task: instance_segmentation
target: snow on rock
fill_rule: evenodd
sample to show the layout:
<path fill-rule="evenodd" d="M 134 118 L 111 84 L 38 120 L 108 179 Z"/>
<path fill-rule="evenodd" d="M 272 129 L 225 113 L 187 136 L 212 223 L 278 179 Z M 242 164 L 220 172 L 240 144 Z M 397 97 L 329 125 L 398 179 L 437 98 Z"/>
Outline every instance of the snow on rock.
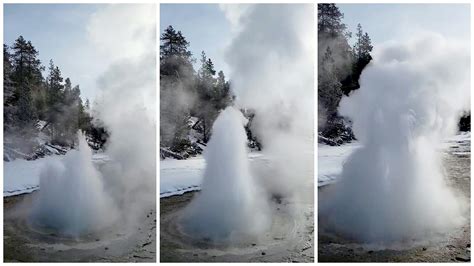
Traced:
<path fill-rule="evenodd" d="M 452 137 L 447 139 L 445 143 L 443 143 L 442 147 L 445 151 L 446 152 L 457 155 L 469 155 L 471 150 L 470 146 L 471 142 L 471 133 L 469 132 L 461 132 L 461 133 Z"/>

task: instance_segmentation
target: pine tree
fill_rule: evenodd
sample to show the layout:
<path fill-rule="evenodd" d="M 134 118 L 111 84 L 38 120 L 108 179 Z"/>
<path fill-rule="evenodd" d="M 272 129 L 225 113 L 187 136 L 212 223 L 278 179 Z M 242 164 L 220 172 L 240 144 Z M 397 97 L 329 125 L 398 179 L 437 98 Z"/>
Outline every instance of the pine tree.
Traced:
<path fill-rule="evenodd" d="M 360 59 L 362 56 L 362 43 L 363 33 L 361 24 L 360 23 L 357 25 L 356 40 L 356 41 L 353 48 L 354 55 L 356 58 L 356 60 Z"/>
<path fill-rule="evenodd" d="M 161 36 L 160 40 L 161 40 L 162 44 L 160 46 L 160 57 L 167 58 L 167 57 L 176 56 L 185 58 L 189 59 L 192 55 L 190 51 L 187 50 L 189 44 L 180 31 L 176 32 L 172 26 L 170 25 L 164 32 Z"/>
<path fill-rule="evenodd" d="M 35 129 L 35 123 L 37 115 L 34 107 L 32 94 L 36 90 L 40 89 L 43 79 L 41 72 L 43 68 L 42 68 L 40 60 L 38 58 L 38 53 L 29 40 L 27 42 L 21 35 L 15 42 L 12 47 L 12 51 L 13 51 L 11 59 L 13 70 L 11 74 L 11 80 L 14 84 L 15 88 L 13 98 L 14 105 L 16 106 L 16 112 L 14 116 L 14 123 L 19 129 L 21 134 L 31 134 Z"/>
<path fill-rule="evenodd" d="M 189 45 L 182 33 L 170 26 L 161 34 L 160 57 L 160 126 L 160 145 L 178 153 L 182 153 L 192 146 L 189 138 L 191 127 L 203 135 L 199 137 L 203 143 L 209 141 L 211 127 L 220 110 L 224 108 L 231 102 L 230 89 L 229 83 L 225 81 L 225 74 L 221 71 L 216 75 L 216 70 L 213 61 L 202 51 L 200 59 L 200 66 L 197 73 L 194 69 L 193 64 L 195 60 L 188 49 Z M 191 117 L 197 117 L 198 121 L 190 125 Z"/>
<path fill-rule="evenodd" d="M 209 94 L 209 92 L 213 86 L 216 81 L 214 77 L 216 73 L 216 70 L 214 69 L 214 65 L 211 59 L 207 57 L 204 51 L 202 51 L 201 58 L 201 66 L 199 70 L 198 71 L 198 77 L 200 85 L 199 87 L 200 91 L 198 93 L 202 95 L 205 94 Z"/>
<path fill-rule="evenodd" d="M 371 43 L 371 40 L 367 32 L 366 31 L 364 35 L 362 38 L 362 52 L 363 50 L 362 56 L 365 61 L 370 62 L 372 58 L 370 54 L 371 50 L 372 52 L 373 47 Z"/>
<path fill-rule="evenodd" d="M 86 99 L 85 104 L 84 106 L 86 111 L 89 112 L 90 110 L 90 103 L 89 99 Z"/>
<path fill-rule="evenodd" d="M 198 82 L 197 93 L 199 97 L 193 112 L 199 119 L 202 128 L 203 140 L 206 143 L 210 138 L 210 136 L 212 125 L 217 117 L 219 111 L 223 109 L 230 104 L 231 100 L 229 85 L 229 83 L 225 81 L 225 74 L 221 71 L 219 72 L 217 78 L 215 77 L 216 71 L 212 60 L 206 56 L 204 50 L 201 55 L 201 66 L 198 72 Z"/>
<path fill-rule="evenodd" d="M 189 43 L 185 38 L 180 31 L 176 31 L 172 26 L 168 26 L 162 34 L 160 38 L 161 43 L 160 46 L 160 121 L 162 121 L 160 128 L 160 142 L 164 146 L 173 148 L 181 146 L 188 141 L 189 127 L 188 122 L 190 115 L 190 110 L 192 106 L 186 104 L 182 99 L 189 95 L 191 99 L 195 91 L 195 84 L 196 80 L 193 65 L 192 53 L 188 50 Z"/>
<path fill-rule="evenodd" d="M 63 112 L 64 94 L 64 84 L 62 84 L 63 80 L 60 70 L 56 65 L 55 67 L 53 60 L 50 60 L 49 69 L 49 74 L 47 78 L 47 84 L 46 103 L 47 105 L 46 120 L 49 124 L 51 135 L 53 142 L 61 142 L 61 116 Z"/>
<path fill-rule="evenodd" d="M 51 59 L 48 70 L 48 75 L 46 79 L 41 75 L 44 68 L 38 58 L 38 52 L 31 43 L 20 36 L 11 47 L 11 53 L 8 46 L 4 44 L 4 131 L 8 142 L 9 148 L 18 149 L 24 153 L 29 153 L 35 150 L 37 146 L 38 129 L 50 135 L 50 141 L 57 144 L 68 145 L 74 145 L 77 129 L 81 127 L 91 134 L 94 130 L 89 113 L 84 111 L 79 86 L 72 87 L 71 79 L 63 80 L 60 70 Z M 38 119 L 46 121 L 46 125 L 43 124 L 42 128 L 36 128 Z"/>
<path fill-rule="evenodd" d="M 357 27 L 356 40 L 356 41 L 353 47 L 354 61 L 356 64 L 363 65 L 362 68 L 369 63 L 371 59 L 372 59 L 370 53 L 374 47 L 371 45 L 371 41 L 369 36 L 367 32 L 363 32 L 361 24 L 359 23 Z"/>
<path fill-rule="evenodd" d="M 370 38 L 367 32 L 364 32 L 360 23 L 357 25 L 356 41 L 353 47 L 353 63 L 351 75 L 347 79 L 345 82 L 344 92 L 347 96 L 353 90 L 360 88 L 359 81 L 360 76 L 364 68 L 369 64 L 372 59 L 371 54 L 370 54 L 373 48 Z"/>
<path fill-rule="evenodd" d="M 351 35 L 346 26 L 342 21 L 344 15 L 335 4 L 318 4 L 318 117 L 319 132 L 325 137 L 333 138 L 338 136 L 345 127 L 343 120 L 338 114 L 338 106 L 344 92 L 351 90 L 353 83 L 352 75 L 354 55 L 348 41 Z M 356 37 L 360 35 L 358 32 Z"/>
<path fill-rule="evenodd" d="M 335 60 L 336 64 L 334 69 L 339 80 L 345 79 L 351 73 L 352 61 L 353 57 L 351 48 L 347 40 L 351 37 L 351 33 L 347 30 L 347 26 L 342 22 L 343 14 L 335 4 L 318 4 L 318 66 L 322 64 L 321 60 L 324 56 L 329 46 L 332 51 L 332 55 Z"/>
<path fill-rule="evenodd" d="M 346 34 L 347 27 L 342 21 L 344 15 L 335 4 L 318 4 L 318 35 L 322 34 L 330 36 L 334 38 L 338 36 L 338 35 L 342 35 Z"/>
<path fill-rule="evenodd" d="M 3 53 L 4 57 L 3 64 L 3 77 L 4 99 L 4 129 L 5 133 L 14 132 L 14 118 L 16 111 L 15 98 L 14 100 L 15 89 L 14 84 L 11 78 L 13 67 L 11 60 L 11 55 L 9 51 L 9 47 L 4 44 L 3 47 Z"/>
<path fill-rule="evenodd" d="M 225 76 L 222 70 L 218 72 L 217 82 L 215 86 L 215 93 L 214 98 L 217 99 L 217 107 L 219 110 L 226 109 L 224 108 L 231 104 L 232 100 L 232 96 L 230 92 L 230 83 L 225 80 Z"/>
<path fill-rule="evenodd" d="M 342 93 L 341 84 L 337 77 L 335 68 L 335 64 L 330 47 L 327 47 L 326 52 L 323 57 L 321 66 L 318 70 L 318 104 L 324 106 L 326 114 L 330 117 L 336 115 L 339 102 L 343 94 Z"/>

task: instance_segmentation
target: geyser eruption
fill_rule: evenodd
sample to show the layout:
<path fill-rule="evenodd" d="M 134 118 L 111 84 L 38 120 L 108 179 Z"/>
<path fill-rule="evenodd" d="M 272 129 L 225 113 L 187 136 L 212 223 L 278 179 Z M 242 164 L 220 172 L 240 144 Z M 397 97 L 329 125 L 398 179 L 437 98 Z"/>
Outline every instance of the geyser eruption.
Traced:
<path fill-rule="evenodd" d="M 41 173 L 40 178 L 40 189 L 38 198 L 34 206 L 32 215 L 39 225 L 47 227 L 53 228 L 65 234 L 77 236 L 83 233 L 94 232 L 112 224 L 118 218 L 118 212 L 116 207 L 110 196 L 105 191 L 102 174 L 94 167 L 92 160 L 92 152 L 83 134 L 78 133 L 79 143 L 78 150 L 72 150 L 65 155 L 60 161 L 49 161 Z"/>
<path fill-rule="evenodd" d="M 244 118 L 238 110 L 229 107 L 221 113 L 213 125 L 212 136 L 205 151 L 206 167 L 201 193 L 187 208 L 183 215 L 182 225 L 185 232 L 191 235 L 218 241 L 242 242 L 249 239 L 263 240 L 267 232 L 273 233 L 272 220 L 278 215 L 284 215 L 290 227 L 288 235 L 299 230 L 294 227 L 306 224 L 305 212 L 312 212 L 313 192 L 313 86 L 314 6 L 310 4 L 283 5 L 277 4 L 254 4 L 250 5 L 226 5 L 221 7 L 235 28 L 235 35 L 226 53 L 226 59 L 231 71 L 230 78 L 233 92 L 236 96 L 236 106 L 253 111 L 255 115 L 252 125 L 252 131 L 263 145 L 264 160 L 249 166 L 247 155 L 247 138 L 244 128 Z M 271 202 L 272 197 L 283 203 L 281 208 L 275 207 L 278 203 Z M 284 214 L 276 212 L 285 208 Z"/>
<path fill-rule="evenodd" d="M 212 128 L 212 135 L 204 154 L 206 165 L 201 192 L 190 204 L 185 210 L 182 219 L 182 223 L 184 231 L 196 237 L 211 239 L 217 241 L 236 241 L 251 237 L 255 237 L 268 228 L 269 222 L 267 215 L 268 208 L 261 193 L 258 189 L 255 179 L 250 172 L 247 154 L 247 138 L 244 126 L 247 122 L 240 111 L 232 107 L 228 107 L 219 114 Z"/>
<path fill-rule="evenodd" d="M 390 43 L 378 47 L 374 54 L 374 59 L 362 74 L 360 82 L 361 88 L 341 100 L 339 112 L 352 120 L 354 133 L 363 146 L 351 155 L 344 165 L 340 180 L 328 192 L 328 197 L 321 205 L 321 217 L 326 219 L 332 230 L 365 243 L 390 244 L 390 243 L 425 239 L 439 233 L 444 233 L 463 223 L 463 207 L 462 200 L 458 198 L 445 179 L 439 147 L 445 137 L 455 133 L 460 112 L 469 105 L 470 59 L 469 47 L 435 34 L 421 34 L 418 38 L 404 43 Z"/>
<path fill-rule="evenodd" d="M 112 161 L 101 168 L 112 196 L 124 215 L 124 220 L 130 220 L 141 215 L 146 209 L 155 208 L 156 196 L 156 148 L 155 103 L 156 96 L 155 79 L 156 74 L 155 69 L 156 59 L 153 51 L 140 57 L 129 60 L 123 60 L 111 66 L 99 81 L 101 88 L 101 97 L 98 101 L 98 107 L 95 114 L 110 134 L 105 148 Z"/>
<path fill-rule="evenodd" d="M 314 4 L 255 4 L 253 5 L 226 5 L 224 9 L 230 21 L 236 23 L 236 35 L 226 53 L 226 59 L 231 71 L 232 89 L 236 96 L 236 102 L 240 107 L 255 111 L 255 117 L 250 128 L 264 147 L 262 151 L 269 160 L 270 165 L 260 171 L 259 177 L 263 182 L 263 187 L 269 194 L 287 198 L 302 199 L 309 202 L 313 201 L 313 141 L 314 63 Z"/>
<path fill-rule="evenodd" d="M 41 176 L 39 202 L 33 210 L 38 221 L 66 233 L 71 232 L 77 235 L 102 229 L 109 225 L 118 225 L 124 234 L 137 228 L 137 224 L 156 207 L 156 118 L 155 114 L 156 88 L 156 21 L 155 6 L 147 4 L 137 5 L 107 5 L 97 11 L 92 17 L 87 26 L 88 36 L 108 60 L 108 68 L 101 76 L 97 83 L 100 89 L 91 111 L 97 125 L 105 128 L 109 136 L 105 145 L 105 153 L 111 160 L 100 167 L 100 172 L 91 163 L 92 153 L 81 135 L 79 151 L 70 151 L 60 163 L 53 163 L 45 168 Z"/>

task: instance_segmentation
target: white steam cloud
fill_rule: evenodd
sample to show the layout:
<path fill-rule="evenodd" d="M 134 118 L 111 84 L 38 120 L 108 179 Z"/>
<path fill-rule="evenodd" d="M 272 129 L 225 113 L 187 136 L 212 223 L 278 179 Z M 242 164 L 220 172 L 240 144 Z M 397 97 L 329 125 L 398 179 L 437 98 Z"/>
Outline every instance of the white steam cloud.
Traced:
<path fill-rule="evenodd" d="M 39 221 L 38 223 L 44 226 L 56 228 L 66 234 L 73 235 L 77 235 L 81 233 L 94 232 L 102 229 L 106 226 L 116 221 L 118 217 L 118 210 L 110 197 L 105 191 L 101 173 L 94 166 L 92 160 L 92 152 L 83 135 L 79 134 L 79 145 L 78 150 L 73 150 L 67 153 L 61 162 L 55 161 L 49 161 L 49 163 L 41 173 L 40 180 L 41 191 L 33 209 L 33 217 Z M 103 215 L 102 210 L 107 210 L 107 215 Z"/>
<path fill-rule="evenodd" d="M 244 126 L 247 122 L 240 111 L 228 106 L 218 117 L 212 128 L 213 135 L 208 144 L 204 156 L 207 163 L 202 186 L 202 190 L 195 200 L 187 207 L 183 224 L 187 232 L 197 237 L 218 240 L 228 240 L 237 241 L 263 233 L 269 226 L 269 221 L 267 217 L 268 207 L 262 193 L 257 186 L 255 178 L 250 171 L 246 145 L 247 137 Z"/>
<path fill-rule="evenodd" d="M 101 89 L 93 107 L 94 117 L 101 121 L 100 125 L 105 127 L 110 136 L 107 140 L 105 150 L 111 161 L 100 167 L 100 172 L 92 163 L 92 153 L 81 137 L 79 152 L 71 151 L 61 162 L 45 167 L 41 175 L 40 200 L 34 211 L 38 220 L 65 233 L 80 235 L 94 229 L 98 230 L 115 224 L 132 225 L 144 211 L 155 208 L 156 194 L 156 137 L 155 98 L 156 92 L 155 79 L 157 74 L 156 67 L 156 32 L 155 5 L 105 5 L 92 16 L 87 27 L 90 40 L 97 44 L 97 48 L 109 62 L 113 62 L 97 83 Z"/>
<path fill-rule="evenodd" d="M 334 230 L 363 242 L 383 244 L 416 239 L 421 239 L 439 233 L 443 233 L 461 224 L 463 220 L 463 202 L 448 185 L 444 175 L 441 154 L 438 149 L 442 141 L 448 136 L 455 133 L 458 119 L 464 109 L 469 108 L 470 85 L 470 53 L 469 46 L 431 33 L 421 33 L 414 39 L 401 43 L 393 42 L 377 46 L 373 56 L 374 59 L 362 74 L 360 82 L 361 88 L 341 100 L 339 112 L 352 119 L 354 133 L 363 146 L 354 152 L 344 165 L 340 180 L 334 185 L 321 209 L 321 215 L 328 219 Z"/>
<path fill-rule="evenodd" d="M 310 4 L 258 4 L 248 7 L 239 20 L 242 29 L 234 39 L 227 53 L 227 61 L 230 67 L 232 88 L 237 97 L 236 104 L 241 107 L 254 110 L 256 115 L 252 125 L 252 129 L 263 144 L 263 151 L 271 160 L 272 174 L 263 176 L 266 188 L 269 193 L 290 197 L 303 195 L 303 189 L 313 182 L 313 130 L 314 74 L 313 70 L 314 50 L 314 6 Z"/>
<path fill-rule="evenodd" d="M 215 240 L 229 240 L 236 241 L 236 236 L 257 238 L 270 228 L 272 217 L 270 198 L 275 197 L 290 201 L 307 200 L 312 203 L 313 189 L 313 88 L 314 5 L 309 4 L 282 5 L 253 4 L 244 6 L 236 5 L 221 6 L 235 27 L 239 27 L 233 32 L 236 34 L 226 54 L 226 59 L 231 71 L 230 75 L 231 87 L 236 96 L 236 107 L 250 109 L 255 112 L 255 119 L 252 123 L 252 129 L 263 145 L 263 151 L 269 163 L 250 167 L 248 162 L 245 133 L 241 115 L 233 108 L 228 108 L 220 114 L 214 125 L 210 142 L 205 155 L 207 165 L 201 194 L 191 203 L 184 216 L 185 230 L 199 237 L 205 237 Z M 296 214 L 295 219 L 304 213 L 295 209 L 289 212 Z"/>

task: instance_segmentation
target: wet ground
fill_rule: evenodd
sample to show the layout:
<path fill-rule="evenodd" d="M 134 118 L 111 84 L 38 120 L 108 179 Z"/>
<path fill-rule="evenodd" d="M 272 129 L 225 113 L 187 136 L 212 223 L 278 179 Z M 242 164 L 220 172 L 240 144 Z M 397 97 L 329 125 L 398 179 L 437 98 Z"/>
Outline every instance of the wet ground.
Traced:
<path fill-rule="evenodd" d="M 53 230 L 39 227 L 28 217 L 30 202 L 34 201 L 37 192 L 4 198 L 4 262 L 11 262 L 156 262 L 156 214 L 154 209 L 147 210 L 139 220 L 138 225 L 125 229 L 117 225 L 102 232 L 91 235 L 87 235 L 75 238 L 61 235 Z"/>
<path fill-rule="evenodd" d="M 313 219 L 314 215 L 312 203 L 294 203 L 282 201 L 278 201 L 273 204 L 275 211 L 271 230 L 257 243 L 234 244 L 234 245 L 213 244 L 206 240 L 199 240 L 193 239 L 181 233 L 178 222 L 180 213 L 198 192 L 190 192 L 182 195 L 160 199 L 160 262 L 167 262 L 314 262 L 314 226 Z M 293 204 L 297 204 L 302 210 L 298 219 L 287 213 L 294 208 Z"/>
<path fill-rule="evenodd" d="M 338 236 L 324 230 L 324 217 L 319 217 L 318 221 L 320 228 L 318 235 L 318 261 L 321 262 L 465 262 L 470 261 L 470 236 L 471 232 L 470 223 L 470 212 L 465 214 L 466 218 L 466 223 L 460 228 L 445 236 L 421 243 L 406 245 L 400 244 L 391 248 L 379 249 L 366 245 L 362 245 Z M 470 211 L 470 140 L 448 142 L 448 148 L 443 154 L 445 167 L 449 184 L 459 193 L 465 197 Z M 325 187 L 319 189 L 319 197 L 324 197 Z"/>

